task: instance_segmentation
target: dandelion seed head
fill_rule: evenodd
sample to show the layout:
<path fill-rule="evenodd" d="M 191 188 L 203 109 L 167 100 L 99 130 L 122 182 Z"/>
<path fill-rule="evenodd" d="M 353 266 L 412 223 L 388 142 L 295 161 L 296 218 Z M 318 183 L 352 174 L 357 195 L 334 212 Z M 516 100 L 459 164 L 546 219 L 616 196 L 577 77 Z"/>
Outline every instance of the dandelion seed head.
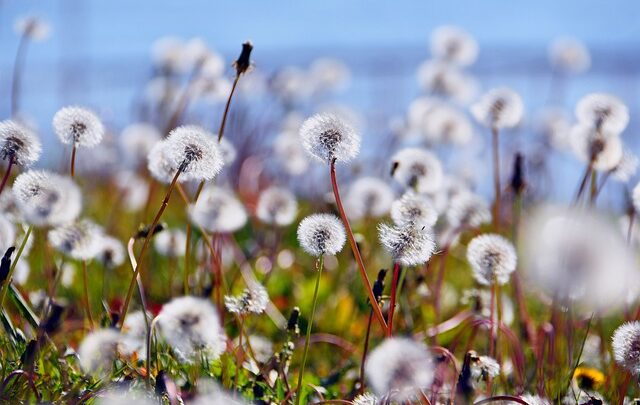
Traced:
<path fill-rule="evenodd" d="M 344 227 L 340 219 L 334 215 L 330 214 L 313 214 L 306 217 L 300 222 L 297 232 L 297 238 L 302 248 L 309 254 L 313 256 L 334 255 L 342 250 L 346 240 L 346 236 Z"/>
<path fill-rule="evenodd" d="M 14 30 L 17 34 L 22 35 L 34 41 L 41 41 L 45 40 L 50 36 L 51 28 L 49 24 L 44 20 L 38 17 L 32 16 L 18 18 L 14 23 Z"/>
<path fill-rule="evenodd" d="M 472 239 L 467 248 L 467 259 L 471 266 L 475 280 L 482 285 L 491 285 L 495 283 L 502 285 L 507 283 L 511 274 L 515 270 L 517 262 L 517 257 L 515 249 L 512 243 L 505 238 L 497 234 L 483 234 Z"/>
<path fill-rule="evenodd" d="M 416 193 L 412 191 L 407 191 L 401 198 L 393 202 L 391 206 L 391 218 L 397 226 L 412 225 L 420 227 L 425 226 L 430 228 L 434 226 L 438 218 L 438 213 L 427 195 Z"/>
<path fill-rule="evenodd" d="M 280 187 L 271 187 L 266 189 L 261 193 L 257 203 L 256 212 L 256 216 L 265 223 L 280 226 L 286 226 L 291 224 L 297 216 L 298 206 L 296 199 L 292 192 L 287 189 Z"/>
<path fill-rule="evenodd" d="M 349 188 L 344 201 L 346 209 L 350 216 L 355 220 L 361 219 L 367 217 L 373 218 L 383 216 L 388 213 L 394 198 L 394 193 L 390 186 L 381 179 L 373 177 L 362 177 L 355 181 Z"/>
<path fill-rule="evenodd" d="M 103 235 L 100 241 L 100 252 L 98 256 L 100 260 L 106 267 L 111 268 L 117 267 L 123 264 L 125 259 L 125 253 L 123 244 L 117 239 L 111 236 L 107 235 Z"/>
<path fill-rule="evenodd" d="M 256 314 L 260 314 L 264 312 L 269 302 L 269 297 L 266 289 L 261 285 L 255 283 L 244 290 L 240 296 L 224 296 L 225 306 L 228 311 L 239 315 Z"/>
<path fill-rule="evenodd" d="M 640 160 L 637 155 L 628 149 L 623 149 L 622 157 L 619 162 L 612 170 L 611 174 L 613 179 L 619 182 L 624 183 L 628 183 L 631 178 L 635 176 L 638 170 L 638 166 L 640 165 Z"/>
<path fill-rule="evenodd" d="M 482 380 L 487 381 L 490 379 L 496 378 L 500 373 L 500 366 L 498 362 L 493 358 L 488 356 L 476 356 L 471 356 L 471 370 L 472 378 L 478 380 Z"/>
<path fill-rule="evenodd" d="M 30 129 L 15 121 L 11 120 L 0 121 L 0 159 L 7 160 L 12 159 L 13 163 L 25 167 L 30 166 L 38 160 L 42 151 L 42 147 L 39 139 Z"/>
<path fill-rule="evenodd" d="M 16 232 L 14 224 L 3 214 L 0 214 L 0 257 L 3 256 L 9 247 L 13 246 L 16 238 Z"/>
<path fill-rule="evenodd" d="M 534 395 L 529 393 L 524 394 L 519 397 L 530 405 L 551 405 L 551 403 L 549 400 L 542 397 L 538 395 Z"/>
<path fill-rule="evenodd" d="M 635 375 L 640 375 L 640 321 L 626 322 L 616 329 L 612 338 L 612 344 L 615 361 L 624 368 Z"/>
<path fill-rule="evenodd" d="M 578 121 L 580 123 L 598 130 L 615 135 L 619 135 L 627 126 L 629 121 L 629 112 L 627 106 L 618 98 L 612 95 L 603 93 L 592 93 L 583 97 L 576 105 L 575 114 Z"/>
<path fill-rule="evenodd" d="M 129 405 L 133 404 L 138 405 L 153 405 L 157 403 L 156 397 L 151 393 L 141 391 L 126 389 L 114 388 L 110 388 L 105 391 L 101 391 L 95 394 L 95 401 L 96 405 Z"/>
<path fill-rule="evenodd" d="M 146 123 L 134 123 L 124 128 L 119 139 L 121 147 L 130 163 L 137 165 L 141 162 L 145 162 L 151 150 L 162 138 L 159 130 L 153 125 Z"/>
<path fill-rule="evenodd" d="M 434 376 L 434 368 L 432 356 L 424 345 L 407 338 L 388 338 L 373 350 L 368 357 L 365 366 L 365 373 L 375 394 L 379 397 L 390 395 L 397 401 L 405 401 L 410 399 L 420 390 L 427 390 L 433 382 Z"/>
<path fill-rule="evenodd" d="M 570 136 L 571 147 L 575 155 L 583 162 L 587 163 L 592 162 L 593 169 L 600 171 L 608 171 L 613 169 L 621 162 L 623 155 L 623 146 L 620 137 L 612 133 L 602 131 L 597 131 L 593 127 L 582 124 L 577 124 L 571 129 Z"/>
<path fill-rule="evenodd" d="M 183 230 L 175 228 L 176 229 L 167 229 L 160 232 L 154 236 L 154 247 L 157 252 L 163 256 L 175 258 L 176 257 L 182 257 L 185 255 L 186 243 L 186 234 Z"/>
<path fill-rule="evenodd" d="M 588 210 L 576 210 L 551 206 L 545 206 L 535 211 L 527 218 L 522 234 L 521 246 L 525 247 L 522 256 L 522 266 L 533 286 L 537 286 L 550 296 L 575 303 L 576 307 L 586 310 L 607 312 L 613 310 L 633 297 L 637 296 L 640 277 L 637 273 L 635 260 L 617 227 L 595 213 Z"/>
<path fill-rule="evenodd" d="M 442 106 L 434 108 L 430 113 L 428 118 L 424 123 L 424 132 L 428 141 L 435 143 L 444 143 L 458 145 L 464 145 L 469 143 L 473 136 L 473 128 L 468 118 L 461 112 L 449 106 Z"/>
<path fill-rule="evenodd" d="M 335 115 L 329 114 L 317 114 L 305 120 L 300 129 L 300 135 L 302 139 L 303 146 L 310 155 L 321 162 L 331 163 L 334 159 L 339 162 L 347 162 L 355 158 L 358 154 L 360 147 L 360 137 L 350 125 Z"/>
<path fill-rule="evenodd" d="M 243 227 L 247 221 L 247 214 L 243 205 L 231 191 L 224 188 L 211 186 L 204 189 L 196 203 L 190 205 L 188 210 L 190 219 L 193 223 L 201 226 L 208 231 L 219 233 L 231 233 L 236 231 Z"/>
<path fill-rule="evenodd" d="M 126 316 L 124 324 L 121 333 L 122 333 L 118 348 L 118 352 L 125 356 L 132 356 L 135 354 L 138 359 L 146 360 L 146 340 L 147 336 L 146 331 L 146 326 L 145 315 L 143 311 L 134 311 Z M 148 316 L 147 321 L 151 322 Z"/>
<path fill-rule="evenodd" d="M 435 251 L 436 245 L 431 231 L 425 226 L 416 226 L 412 224 L 404 224 L 401 226 L 390 226 L 381 222 L 378 227 L 379 238 L 380 242 L 387 252 L 393 257 L 395 262 L 399 263 L 405 266 L 413 266 L 422 264 L 427 262 Z"/>
<path fill-rule="evenodd" d="M 406 188 L 412 188 L 421 193 L 434 193 L 442 186 L 443 176 L 443 169 L 440 160 L 432 153 L 424 149 L 416 148 L 405 148 L 395 153 L 391 159 L 392 175 L 395 180 Z"/>
<path fill-rule="evenodd" d="M 589 51 L 584 43 L 574 38 L 565 37 L 561 37 L 554 40 L 549 47 L 549 59 L 553 67 L 565 72 L 572 73 L 578 73 L 586 71 L 591 66 L 591 57 Z"/>
<path fill-rule="evenodd" d="M 491 221 L 491 214 L 487 203 L 482 197 L 470 192 L 462 192 L 451 198 L 446 214 L 447 220 L 450 226 L 454 228 L 459 228 L 463 227 L 476 228 L 483 224 Z"/>
<path fill-rule="evenodd" d="M 519 124 L 523 116 L 524 110 L 524 106 L 521 97 L 514 91 L 505 87 L 500 87 L 491 90 L 484 94 L 471 108 L 471 113 L 479 123 L 488 127 L 497 129 L 510 128 L 514 127 Z"/>
<path fill-rule="evenodd" d="M 347 65 L 339 59 L 323 57 L 315 60 L 311 65 L 309 71 L 310 76 L 313 81 L 315 90 L 324 92 L 339 89 L 345 86 L 349 81 L 351 74 Z"/>
<path fill-rule="evenodd" d="M 570 148 L 570 142 L 569 135 L 571 126 L 563 109 L 555 108 L 546 108 L 539 113 L 536 125 L 536 130 L 540 132 L 551 146 L 558 150 L 565 150 Z"/>
<path fill-rule="evenodd" d="M 89 147 L 94 147 L 100 143 L 105 133 L 105 129 L 99 117 L 93 112 L 86 108 L 76 106 L 62 107 L 54 116 L 53 121 L 53 127 L 54 131 L 62 143 L 67 144 L 74 144 L 78 146 Z"/>
<path fill-rule="evenodd" d="M 417 77 L 420 87 L 426 92 L 442 97 L 452 99 L 461 104 L 465 104 L 472 100 L 476 95 L 478 86 L 474 79 L 450 64 L 439 61 L 427 60 L 420 65 L 417 72 Z"/>
<path fill-rule="evenodd" d="M 235 147 L 227 138 L 222 138 L 219 143 L 219 147 L 223 162 L 227 166 L 232 164 L 235 160 L 237 156 L 237 152 Z"/>
<path fill-rule="evenodd" d="M 158 181 L 164 183 L 170 183 L 175 175 L 179 166 L 176 166 L 174 161 L 169 157 L 169 144 L 165 141 L 160 141 L 153 146 L 148 155 L 148 169 L 152 176 Z"/>
<path fill-rule="evenodd" d="M 193 361 L 203 355 L 210 361 L 216 360 L 226 349 L 226 338 L 220 324 L 216 308 L 208 300 L 191 296 L 184 296 L 173 299 L 163 306 L 158 316 L 158 325 L 162 334 L 177 355 L 184 361 Z"/>
<path fill-rule="evenodd" d="M 18 205 L 13 188 L 6 187 L 2 194 L 0 194 L 0 211 L 4 217 L 14 223 L 21 223 L 25 222 L 25 221 Z"/>
<path fill-rule="evenodd" d="M 199 181 L 212 180 L 221 171 L 223 164 L 223 158 L 218 146 L 212 134 L 200 127 L 191 125 L 177 127 L 171 132 L 166 140 L 166 157 L 172 167 L 182 168 L 183 181 L 190 180 L 195 180 Z"/>
<path fill-rule="evenodd" d="M 478 45 L 474 37 L 467 32 L 455 26 L 441 26 L 434 30 L 431 36 L 431 51 L 434 56 L 439 59 L 462 66 L 467 66 L 472 64 L 476 61 L 478 54 Z"/>
<path fill-rule="evenodd" d="M 379 401 L 377 397 L 371 393 L 364 393 L 357 396 L 353 399 L 353 405 L 378 405 Z"/>
<path fill-rule="evenodd" d="M 15 180 L 13 186 L 13 191 L 17 205 L 24 218 L 28 223 L 38 226 L 56 226 L 71 222 L 77 218 L 81 210 L 81 192 L 75 183 L 69 178 L 46 171 L 40 170 L 30 170 L 19 175 Z"/>
<path fill-rule="evenodd" d="M 104 236 L 100 227 L 90 220 L 83 219 L 72 223 L 57 227 L 49 231 L 48 236 L 49 243 L 57 250 L 74 259 L 81 260 L 90 260 L 100 255 L 102 247 L 104 247 Z"/>
<path fill-rule="evenodd" d="M 130 212 L 134 212 L 140 210 L 145 206 L 149 193 L 149 184 L 141 177 L 134 172 L 130 171 L 120 171 L 115 176 L 115 184 L 119 191 L 123 207 Z"/>
<path fill-rule="evenodd" d="M 297 176 L 306 172 L 309 166 L 309 161 L 304 148 L 300 141 L 298 136 L 290 132 L 283 132 L 274 140 L 274 151 L 279 161 L 290 175 Z"/>
<path fill-rule="evenodd" d="M 120 339 L 120 333 L 114 329 L 100 329 L 89 333 L 82 341 L 78 349 L 78 355 L 81 368 L 89 374 L 106 377 L 110 374 L 114 361 L 117 357 L 117 346 Z"/>

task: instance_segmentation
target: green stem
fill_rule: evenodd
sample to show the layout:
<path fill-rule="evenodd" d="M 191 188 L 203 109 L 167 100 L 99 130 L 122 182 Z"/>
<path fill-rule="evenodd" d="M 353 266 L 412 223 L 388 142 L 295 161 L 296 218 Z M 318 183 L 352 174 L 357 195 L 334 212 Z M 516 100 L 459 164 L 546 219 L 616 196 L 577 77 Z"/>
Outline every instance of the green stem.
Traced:
<path fill-rule="evenodd" d="M 296 398 L 296 405 L 300 404 L 302 391 L 303 374 L 305 369 L 309 346 L 314 317 L 316 308 L 319 285 L 323 268 L 323 256 L 321 255 L 318 260 L 317 265 L 317 274 L 313 298 L 312 309 L 308 324 L 303 355 L 302 364 L 298 379 L 298 384 Z"/>
<path fill-rule="evenodd" d="M 12 279 L 13 274 L 17 264 L 25 248 L 27 242 L 33 229 L 33 225 L 30 225 L 25 234 L 16 256 L 12 264 L 6 279 L 2 286 L 0 294 L 0 309 L 3 308 L 3 305 L 6 294 Z"/>

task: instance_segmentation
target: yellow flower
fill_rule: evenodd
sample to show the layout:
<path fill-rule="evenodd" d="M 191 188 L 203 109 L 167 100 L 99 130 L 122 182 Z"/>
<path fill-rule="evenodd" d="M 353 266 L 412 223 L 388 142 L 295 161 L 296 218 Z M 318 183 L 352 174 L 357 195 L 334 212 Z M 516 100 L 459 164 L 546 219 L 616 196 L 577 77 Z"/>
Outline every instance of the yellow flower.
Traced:
<path fill-rule="evenodd" d="M 586 367 L 578 367 L 575 371 L 573 377 L 577 383 L 580 388 L 588 390 L 595 389 L 599 388 L 605 381 L 605 375 L 600 371 L 594 368 Z"/>

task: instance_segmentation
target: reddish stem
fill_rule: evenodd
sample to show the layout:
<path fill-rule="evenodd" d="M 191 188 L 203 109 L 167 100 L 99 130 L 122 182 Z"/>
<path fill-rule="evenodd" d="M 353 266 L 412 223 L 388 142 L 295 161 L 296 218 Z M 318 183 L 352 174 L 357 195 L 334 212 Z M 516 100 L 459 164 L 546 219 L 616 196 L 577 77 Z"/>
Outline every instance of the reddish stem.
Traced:
<path fill-rule="evenodd" d="M 397 295 L 397 288 L 400 270 L 400 265 L 396 262 L 394 265 L 394 269 L 392 283 L 391 297 L 388 318 L 388 327 L 386 333 L 387 337 L 391 337 L 393 330 L 393 320 Z"/>
<path fill-rule="evenodd" d="M 76 156 L 77 144 L 74 142 L 73 146 L 72 151 L 70 166 L 70 174 L 73 179 L 75 172 L 75 162 Z"/>
<path fill-rule="evenodd" d="M 494 207 L 493 224 L 496 231 L 499 232 L 500 222 L 500 214 L 501 210 L 500 206 L 501 202 L 501 193 L 500 170 L 499 145 L 499 133 L 497 128 L 493 126 L 492 130 L 493 152 L 494 185 L 495 201 Z"/>
<path fill-rule="evenodd" d="M 9 158 L 7 169 L 4 175 L 0 184 L 0 194 L 1 194 L 5 187 L 7 183 L 10 176 L 11 171 L 14 164 L 14 157 L 12 154 Z"/>

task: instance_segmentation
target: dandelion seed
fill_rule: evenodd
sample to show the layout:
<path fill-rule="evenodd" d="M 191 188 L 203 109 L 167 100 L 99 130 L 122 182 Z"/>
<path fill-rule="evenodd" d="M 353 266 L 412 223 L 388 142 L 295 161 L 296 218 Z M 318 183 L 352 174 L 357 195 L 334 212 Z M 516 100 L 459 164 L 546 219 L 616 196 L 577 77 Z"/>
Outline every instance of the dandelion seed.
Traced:
<path fill-rule="evenodd" d="M 51 30 L 49 24 L 43 19 L 33 16 L 25 17 L 17 19 L 14 25 L 14 31 L 18 34 L 35 41 L 41 41 L 46 39 L 49 37 Z"/>
<path fill-rule="evenodd" d="M 564 72 L 575 73 L 579 73 L 588 70 L 591 63 L 591 59 L 589 51 L 585 45 L 580 41 L 576 39 L 567 37 L 561 37 L 554 40 L 549 47 L 549 60 L 554 67 Z"/>
<path fill-rule="evenodd" d="M 226 347 L 226 338 L 220 324 L 216 309 L 208 300 L 189 296 L 175 298 L 163 306 L 158 316 L 158 325 L 162 334 L 177 355 L 184 361 L 193 361 L 203 355 L 210 361 L 216 360 L 224 351 Z"/>
<path fill-rule="evenodd" d="M 42 151 L 42 147 L 40 141 L 35 134 L 31 130 L 17 122 L 12 120 L 0 121 L 0 159 L 9 160 L 14 164 L 26 167 L 30 166 L 38 160 Z"/>
<path fill-rule="evenodd" d="M 203 190 L 198 200 L 195 204 L 191 204 L 188 209 L 190 219 L 193 223 L 201 226 L 208 231 L 219 233 L 231 233 L 237 231 L 245 225 L 247 220 L 247 214 L 245 209 L 241 202 L 235 197 L 231 191 L 218 187 L 212 186 Z"/>
<path fill-rule="evenodd" d="M 45 171 L 39 170 L 31 170 L 19 175 L 14 181 L 13 190 L 17 205 L 25 219 L 28 223 L 38 226 L 57 226 L 74 221 L 79 215 L 81 208 L 81 193 L 76 184 L 69 178 Z"/>
<path fill-rule="evenodd" d="M 228 311 L 239 315 L 256 314 L 260 314 L 264 312 L 269 302 L 269 297 L 266 289 L 261 285 L 255 284 L 245 289 L 241 295 L 237 297 L 229 296 L 224 296 L 225 306 Z"/>
<path fill-rule="evenodd" d="M 491 90 L 483 95 L 478 102 L 471 107 L 471 113 L 479 123 L 488 127 L 497 129 L 510 128 L 516 126 L 522 119 L 524 108 L 521 97 L 517 93 L 510 89 L 505 87 L 500 87 Z"/>
<path fill-rule="evenodd" d="M 617 135 L 603 130 L 597 131 L 592 127 L 581 124 L 577 124 L 571 129 L 570 136 L 571 147 L 575 155 L 582 161 L 586 163 L 590 163 L 595 170 L 606 171 L 614 169 L 621 161 L 623 156 L 623 147 L 621 139 Z"/>
<path fill-rule="evenodd" d="M 166 142 L 166 150 L 165 155 L 171 167 L 175 167 L 182 170 L 182 180 L 196 180 L 200 181 L 211 180 L 219 173 L 223 165 L 222 155 L 216 142 L 213 135 L 202 128 L 197 126 L 182 126 L 172 130 L 165 142 Z"/>
<path fill-rule="evenodd" d="M 314 214 L 304 218 L 300 223 L 298 227 L 297 234 L 298 240 L 302 248 L 309 254 L 313 256 L 334 255 L 341 251 L 346 241 L 346 236 L 344 226 L 338 217 L 330 214 Z"/>
<path fill-rule="evenodd" d="M 129 162 L 136 165 L 141 162 L 145 162 L 151 150 L 162 138 L 162 136 L 157 128 L 150 124 L 146 123 L 135 123 L 128 126 L 123 130 L 119 139 L 121 147 Z"/>
<path fill-rule="evenodd" d="M 390 186 L 385 182 L 380 179 L 373 177 L 364 177 L 355 181 L 349 189 L 345 199 L 345 206 L 352 219 L 356 220 L 368 217 L 373 218 L 383 216 L 388 213 L 394 198 L 393 192 Z"/>
<path fill-rule="evenodd" d="M 379 403 L 379 399 L 374 395 L 370 393 L 364 393 L 357 396 L 353 399 L 353 405 L 378 405 Z"/>
<path fill-rule="evenodd" d="M 429 119 L 424 121 L 424 132 L 429 142 L 436 143 L 440 142 L 458 145 L 463 145 L 469 143 L 473 136 L 473 128 L 468 118 L 461 112 L 449 106 L 441 106 L 433 109 L 429 115 Z"/>
<path fill-rule="evenodd" d="M 489 210 L 488 205 L 484 199 L 477 195 L 469 192 L 464 192 L 458 194 L 451 199 L 446 215 L 449 225 L 455 229 L 465 227 L 476 228 L 483 224 L 491 221 L 491 214 Z"/>
<path fill-rule="evenodd" d="M 407 338 L 388 338 L 371 352 L 367 359 L 365 366 L 366 375 L 375 394 L 380 397 L 389 395 L 396 400 L 401 402 L 410 400 L 420 390 L 428 390 L 434 378 L 434 368 L 432 357 L 424 345 Z"/>
<path fill-rule="evenodd" d="M 100 252 L 98 256 L 105 267 L 112 268 L 120 266 L 124 263 L 125 257 L 124 247 L 121 242 L 117 239 L 108 235 L 104 235 L 99 242 L 101 246 L 100 247 Z"/>
<path fill-rule="evenodd" d="M 615 135 L 619 135 L 627 126 L 629 121 L 629 112 L 627 106 L 618 98 L 609 94 L 599 93 L 591 93 L 581 99 L 576 105 L 575 114 L 578 122 L 587 126 L 592 127 L 597 131 L 601 131 Z"/>
<path fill-rule="evenodd" d="M 343 120 L 334 115 L 328 114 L 316 114 L 305 121 L 300 128 L 300 134 L 305 148 L 310 155 L 321 162 L 331 163 L 334 159 L 339 162 L 348 162 L 357 156 L 360 148 L 360 138 L 352 127 Z"/>
<path fill-rule="evenodd" d="M 391 217 L 395 224 L 399 226 L 412 225 L 419 227 L 425 226 L 428 227 L 433 227 L 438 220 L 438 214 L 435 208 L 427 196 L 410 191 L 408 191 L 399 199 L 393 202 L 391 206 Z"/>
<path fill-rule="evenodd" d="M 272 224 L 280 226 L 286 226 L 292 223 L 296 218 L 298 209 L 298 205 L 294 195 L 287 189 L 280 187 L 270 187 L 261 193 L 257 203 L 256 212 L 256 216 L 262 221 L 268 224 Z"/>
<path fill-rule="evenodd" d="M 78 146 L 93 147 L 100 143 L 105 133 L 105 129 L 101 121 L 95 113 L 83 107 L 70 106 L 60 109 L 55 115 L 53 119 L 53 127 L 56 134 L 62 143 L 67 144 L 73 144 Z"/>
<path fill-rule="evenodd" d="M 633 374 L 638 376 L 640 373 L 640 322 L 636 321 L 625 323 L 616 329 L 612 338 L 612 345 L 615 359 L 618 364 Z"/>
<path fill-rule="evenodd" d="M 405 187 L 412 188 L 421 193 L 434 193 L 442 186 L 443 176 L 443 170 L 440 160 L 432 153 L 426 150 L 418 148 L 407 148 L 395 153 L 392 158 L 392 175 L 395 180 Z"/>
<path fill-rule="evenodd" d="M 525 247 L 523 254 L 523 266 L 530 280 L 544 290 L 547 294 L 560 300 L 573 301 L 586 310 L 611 311 L 632 297 L 636 297 L 639 278 L 636 269 L 635 260 L 618 229 L 607 221 L 590 211 L 577 210 L 555 207 L 542 207 L 532 214 L 525 223 L 521 245 Z"/>
<path fill-rule="evenodd" d="M 81 368 L 86 372 L 95 375 L 105 377 L 109 375 L 113 366 L 113 363 L 117 357 L 117 346 L 120 339 L 120 333 L 114 329 L 101 329 L 89 333 L 82 342 L 78 350 L 78 355 Z"/>
<path fill-rule="evenodd" d="M 90 260 L 100 255 L 104 244 L 104 236 L 100 227 L 91 221 L 84 219 L 73 223 L 60 226 L 49 231 L 48 236 L 49 243 L 57 250 L 77 260 Z"/>
<path fill-rule="evenodd" d="M 441 26 L 434 30 L 431 36 L 431 51 L 434 56 L 442 60 L 462 66 L 467 66 L 472 64 L 476 61 L 478 53 L 478 45 L 475 39 L 467 32 L 455 26 Z"/>
<path fill-rule="evenodd" d="M 431 233 L 425 226 L 417 226 L 410 224 L 405 224 L 401 226 L 391 226 L 384 224 L 378 224 L 378 230 L 380 243 L 394 259 L 395 262 L 400 263 L 405 266 L 413 266 L 422 264 L 427 262 L 435 251 L 435 242 Z"/>
<path fill-rule="evenodd" d="M 487 381 L 490 379 L 496 378 L 500 373 L 500 366 L 498 362 L 491 357 L 487 356 L 471 356 L 471 374 L 473 379 Z"/>
<path fill-rule="evenodd" d="M 502 285 L 507 283 L 511 274 L 515 270 L 517 262 L 517 257 L 514 246 L 505 238 L 496 234 L 483 234 L 472 239 L 467 248 L 467 258 L 473 270 L 473 275 L 477 282 L 483 285 L 491 285 L 495 283 Z"/>
<path fill-rule="evenodd" d="M 154 247 L 158 253 L 164 256 L 173 258 L 185 256 L 186 242 L 186 233 L 180 229 L 166 229 L 154 236 Z"/>

